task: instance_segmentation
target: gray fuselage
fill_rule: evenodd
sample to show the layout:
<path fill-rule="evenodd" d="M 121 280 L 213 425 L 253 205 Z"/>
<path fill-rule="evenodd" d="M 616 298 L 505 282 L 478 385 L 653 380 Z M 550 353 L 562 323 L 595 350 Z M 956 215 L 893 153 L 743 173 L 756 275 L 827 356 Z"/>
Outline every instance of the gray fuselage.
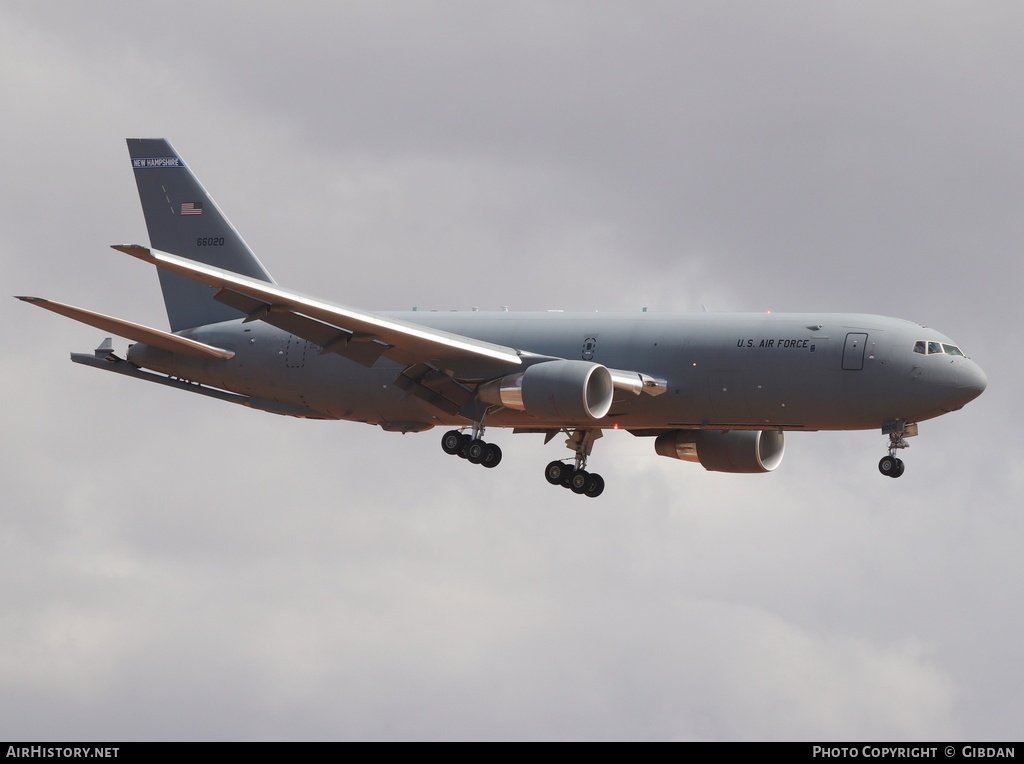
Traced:
<path fill-rule="evenodd" d="M 953 344 L 948 337 L 909 321 L 865 314 L 568 313 L 460 312 L 402 312 L 383 315 L 541 355 L 589 361 L 614 369 L 631 369 L 666 380 L 668 390 L 661 396 L 619 394 L 606 417 L 583 422 L 545 421 L 526 412 L 503 408 L 487 413 L 488 426 L 540 429 L 578 425 L 592 428 L 842 430 L 878 428 L 890 421 L 919 422 L 960 408 L 985 388 L 985 375 L 977 364 L 960 354 L 914 352 L 921 342 Z M 137 366 L 279 404 L 281 413 L 366 422 L 397 430 L 418 430 L 437 425 L 462 426 L 471 423 L 464 416 L 447 414 L 392 384 L 402 367 L 384 357 L 372 367 L 363 366 L 264 323 L 237 320 L 199 327 L 180 334 L 237 353 L 231 360 L 193 360 L 139 344 L 133 346 L 128 357 Z"/>

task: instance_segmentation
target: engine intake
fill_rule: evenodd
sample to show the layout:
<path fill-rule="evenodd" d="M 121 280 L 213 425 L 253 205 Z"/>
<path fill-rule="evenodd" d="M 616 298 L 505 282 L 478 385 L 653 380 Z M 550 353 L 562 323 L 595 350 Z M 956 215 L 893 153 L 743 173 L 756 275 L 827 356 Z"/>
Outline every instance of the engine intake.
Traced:
<path fill-rule="evenodd" d="M 781 463 L 784 452 L 784 434 L 780 431 L 751 431 L 673 430 L 659 435 L 654 443 L 658 455 L 699 463 L 707 470 L 732 473 L 760 473 L 773 471 Z"/>
<path fill-rule="evenodd" d="M 571 360 L 553 360 L 532 365 L 523 372 L 507 376 L 481 385 L 477 395 L 483 402 L 523 411 L 538 418 L 565 420 L 594 420 L 603 418 L 610 410 L 614 392 L 612 376 L 608 369 L 600 364 Z"/>

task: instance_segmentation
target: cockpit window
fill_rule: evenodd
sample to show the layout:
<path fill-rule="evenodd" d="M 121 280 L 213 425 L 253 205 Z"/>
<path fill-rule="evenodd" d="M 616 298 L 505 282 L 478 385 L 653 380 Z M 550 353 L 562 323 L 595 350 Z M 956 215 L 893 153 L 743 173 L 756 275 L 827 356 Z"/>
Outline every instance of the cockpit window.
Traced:
<path fill-rule="evenodd" d="M 927 354 L 944 354 L 967 357 L 957 346 L 951 344 L 934 341 L 915 341 L 914 353 Z"/>

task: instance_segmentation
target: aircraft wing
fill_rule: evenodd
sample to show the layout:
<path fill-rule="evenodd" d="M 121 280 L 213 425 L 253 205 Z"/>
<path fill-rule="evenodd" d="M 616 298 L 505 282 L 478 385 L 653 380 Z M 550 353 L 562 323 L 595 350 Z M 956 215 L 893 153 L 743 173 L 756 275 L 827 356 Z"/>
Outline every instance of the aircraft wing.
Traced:
<path fill-rule="evenodd" d="M 175 255 L 138 245 L 115 245 L 113 248 L 166 270 L 174 272 L 219 290 L 214 298 L 249 316 L 246 320 L 261 320 L 319 345 L 323 352 L 333 352 L 371 367 L 382 355 L 407 365 L 427 364 L 449 371 L 457 378 L 470 381 L 487 379 L 510 371 L 522 365 L 523 359 L 515 349 L 332 303 L 283 288 L 275 284 L 241 275 Z"/>
<path fill-rule="evenodd" d="M 171 352 L 201 358 L 225 360 L 234 357 L 235 352 L 219 348 L 184 337 L 132 322 L 42 298 L 27 296 L 18 296 L 19 299 L 118 336 L 144 343 Z"/>

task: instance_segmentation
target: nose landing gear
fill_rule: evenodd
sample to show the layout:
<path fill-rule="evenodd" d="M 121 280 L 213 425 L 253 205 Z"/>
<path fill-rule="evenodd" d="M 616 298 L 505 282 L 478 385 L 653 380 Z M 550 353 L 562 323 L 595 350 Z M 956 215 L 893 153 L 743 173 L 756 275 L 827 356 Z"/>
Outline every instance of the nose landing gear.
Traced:
<path fill-rule="evenodd" d="M 878 467 L 881 474 L 894 478 L 900 477 L 904 472 L 905 466 L 903 460 L 895 456 L 897 451 L 910 447 L 905 438 L 918 435 L 917 423 L 908 423 L 898 420 L 883 426 L 882 431 L 889 436 L 888 454 L 879 461 Z"/>

